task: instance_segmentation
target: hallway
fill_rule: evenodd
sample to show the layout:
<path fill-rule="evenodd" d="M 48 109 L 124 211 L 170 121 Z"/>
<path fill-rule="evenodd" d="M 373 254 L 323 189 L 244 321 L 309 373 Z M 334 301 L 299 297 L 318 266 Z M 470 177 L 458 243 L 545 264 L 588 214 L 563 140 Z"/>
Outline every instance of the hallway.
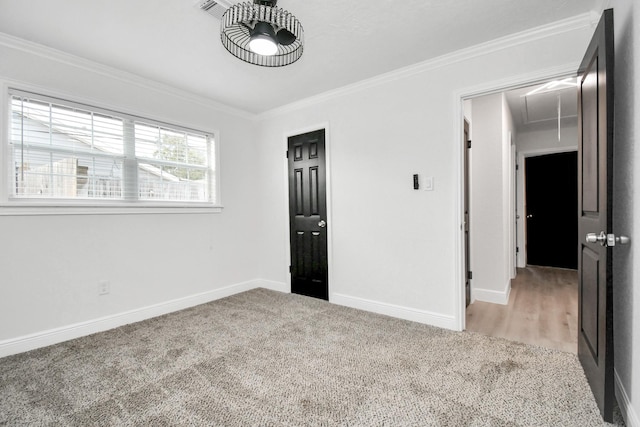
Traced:
<path fill-rule="evenodd" d="M 577 271 L 557 268 L 528 266 L 517 270 L 517 276 L 513 281 L 508 305 L 502 305 L 476 301 L 467 307 L 466 316 L 466 330 L 526 343 L 573 353 L 577 353 L 577 312 L 578 306 Z"/>

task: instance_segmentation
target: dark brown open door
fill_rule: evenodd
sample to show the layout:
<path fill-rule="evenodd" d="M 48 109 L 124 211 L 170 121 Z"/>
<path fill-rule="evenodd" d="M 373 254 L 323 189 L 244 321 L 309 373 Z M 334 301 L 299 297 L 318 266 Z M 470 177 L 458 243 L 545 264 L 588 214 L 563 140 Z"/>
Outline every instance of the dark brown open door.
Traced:
<path fill-rule="evenodd" d="M 612 248 L 607 243 L 606 234 L 612 233 L 613 100 L 613 73 L 614 59 L 613 26 L 613 10 L 605 10 L 579 69 L 578 127 L 579 132 L 578 173 L 578 264 L 579 274 L 578 355 L 602 415 L 606 421 L 611 421 L 614 402 L 613 349 Z"/>
<path fill-rule="evenodd" d="M 290 223 L 291 272 L 291 292 L 328 300 L 327 226 L 325 152 L 325 131 L 323 129 L 287 138 L 288 139 L 289 191 Z"/>

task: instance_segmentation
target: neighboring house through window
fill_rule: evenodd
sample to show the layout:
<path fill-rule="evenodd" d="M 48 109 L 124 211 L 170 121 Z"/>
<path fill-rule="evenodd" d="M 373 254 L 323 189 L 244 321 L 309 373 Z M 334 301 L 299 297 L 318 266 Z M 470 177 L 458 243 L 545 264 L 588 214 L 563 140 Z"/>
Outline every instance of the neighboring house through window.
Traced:
<path fill-rule="evenodd" d="M 215 148 L 212 134 L 91 106 L 11 89 L 10 97 L 11 125 L 9 143 L 9 162 L 14 173 L 8 200 L 31 201 L 63 201 L 67 203 L 79 202 L 84 204 L 117 202 L 140 205 L 146 203 L 173 205 L 179 204 L 214 205 L 218 202 L 216 193 Z"/>

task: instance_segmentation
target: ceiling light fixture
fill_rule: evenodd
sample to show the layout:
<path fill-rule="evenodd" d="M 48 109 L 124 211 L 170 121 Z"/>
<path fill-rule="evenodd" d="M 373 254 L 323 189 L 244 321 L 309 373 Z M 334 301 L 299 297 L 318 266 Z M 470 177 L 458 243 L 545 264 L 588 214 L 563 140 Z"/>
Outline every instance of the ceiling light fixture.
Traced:
<path fill-rule="evenodd" d="M 275 32 L 271 24 L 264 22 L 258 22 L 250 33 L 249 49 L 253 52 L 260 55 L 269 56 L 275 55 L 277 53 L 278 49 Z"/>
<path fill-rule="evenodd" d="M 301 57 L 303 50 L 303 28 L 297 18 L 287 11 L 276 7 L 277 0 L 254 0 L 253 3 L 247 2 L 234 5 L 228 8 L 222 17 L 221 26 L 221 38 L 223 46 L 233 55 L 246 62 L 257 65 L 269 67 L 276 67 L 290 65 Z"/>
<path fill-rule="evenodd" d="M 575 89 L 577 86 L 577 82 L 575 78 L 570 77 L 563 80 L 557 80 L 548 82 L 528 92 L 521 96 L 529 96 L 537 94 L 542 94 L 550 92 L 563 90 L 568 89 Z"/>

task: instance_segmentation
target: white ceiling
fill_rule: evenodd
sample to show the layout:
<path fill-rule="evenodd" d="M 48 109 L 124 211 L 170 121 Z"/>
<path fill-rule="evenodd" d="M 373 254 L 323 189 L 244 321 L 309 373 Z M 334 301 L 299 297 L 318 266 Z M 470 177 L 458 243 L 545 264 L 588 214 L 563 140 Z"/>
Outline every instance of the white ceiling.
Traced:
<path fill-rule="evenodd" d="M 506 99 L 517 129 L 519 131 L 525 131 L 529 128 L 549 122 L 557 123 L 558 115 L 565 121 L 568 119 L 577 119 L 577 87 L 571 88 L 563 88 L 544 90 L 536 92 L 536 89 L 542 89 L 543 84 L 516 89 L 505 92 Z M 558 103 L 560 103 L 560 108 L 558 111 Z"/>
<path fill-rule="evenodd" d="M 258 113 L 480 43 L 584 13 L 601 11 L 603 0 L 373 0 L 363 1 L 327 0 L 279 0 L 278 6 L 290 11 L 302 22 L 305 32 L 305 51 L 300 61 L 284 68 L 265 68 L 247 64 L 230 55 L 220 44 L 219 21 L 199 8 L 200 0 L 0 0 L 0 31 L 176 87 L 252 113 Z"/>

